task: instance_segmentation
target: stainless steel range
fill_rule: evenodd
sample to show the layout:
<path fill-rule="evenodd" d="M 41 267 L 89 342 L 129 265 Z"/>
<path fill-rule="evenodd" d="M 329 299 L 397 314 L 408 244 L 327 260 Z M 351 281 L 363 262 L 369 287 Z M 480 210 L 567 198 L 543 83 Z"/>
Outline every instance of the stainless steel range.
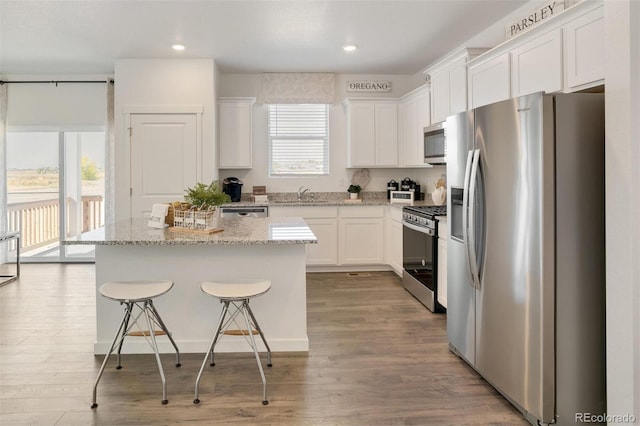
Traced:
<path fill-rule="evenodd" d="M 403 271 L 402 284 L 407 290 L 430 310 L 437 313 L 447 311 L 444 307 L 437 302 L 438 289 L 437 284 L 438 273 L 437 269 L 438 257 L 437 242 L 438 238 L 437 229 L 437 216 L 446 216 L 447 212 L 446 206 L 405 206 L 403 210 Z"/>

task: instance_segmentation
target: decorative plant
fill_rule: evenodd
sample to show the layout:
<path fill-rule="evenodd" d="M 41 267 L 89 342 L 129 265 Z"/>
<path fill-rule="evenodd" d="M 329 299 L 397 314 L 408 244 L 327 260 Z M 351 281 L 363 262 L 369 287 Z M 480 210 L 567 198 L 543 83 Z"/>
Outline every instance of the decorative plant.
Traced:
<path fill-rule="evenodd" d="M 230 196 L 222 192 L 222 188 L 217 181 L 213 181 L 208 185 L 202 183 L 198 183 L 194 186 L 185 190 L 185 201 L 189 202 L 191 205 L 202 209 L 230 202 L 231 201 Z"/>
<path fill-rule="evenodd" d="M 358 193 L 361 191 L 361 187 L 360 185 L 352 184 L 348 187 L 347 192 L 352 193 Z"/>

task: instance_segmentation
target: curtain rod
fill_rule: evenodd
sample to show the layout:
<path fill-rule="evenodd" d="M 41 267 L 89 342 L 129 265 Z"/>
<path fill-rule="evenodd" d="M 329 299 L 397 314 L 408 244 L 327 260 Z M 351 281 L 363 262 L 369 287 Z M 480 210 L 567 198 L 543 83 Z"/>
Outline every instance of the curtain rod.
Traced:
<path fill-rule="evenodd" d="M 43 80 L 39 81 L 35 80 L 27 81 L 6 81 L 0 80 L 0 86 L 6 84 L 20 84 L 41 83 L 46 83 L 55 84 L 56 86 L 60 83 L 107 83 L 114 84 L 114 79 L 109 79 L 107 80 Z"/>

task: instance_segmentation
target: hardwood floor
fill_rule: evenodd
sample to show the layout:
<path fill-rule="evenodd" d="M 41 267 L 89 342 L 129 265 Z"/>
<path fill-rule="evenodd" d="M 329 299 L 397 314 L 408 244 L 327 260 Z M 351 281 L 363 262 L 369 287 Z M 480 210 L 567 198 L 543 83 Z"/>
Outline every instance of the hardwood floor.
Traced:
<path fill-rule="evenodd" d="M 484 424 L 527 425 L 522 415 L 462 361 L 447 351 L 446 316 L 432 314 L 403 289 L 393 273 L 372 273 L 354 277 L 344 273 L 308 274 L 308 323 L 310 353 L 273 353 L 273 368 L 266 369 L 269 405 L 261 405 L 261 383 L 254 358 L 249 354 L 216 354 L 216 368 L 207 367 L 200 384 L 200 405 L 192 404 L 194 383 L 203 354 L 183 354 L 182 368 L 175 368 L 173 354 L 162 355 L 168 386 L 169 405 L 161 405 L 161 383 L 154 360 L 151 355 L 123 355 L 123 369 L 116 371 L 114 358 L 108 365 L 98 388 L 98 408 L 90 409 L 93 383 L 102 359 L 92 354 L 95 335 L 94 265 L 24 264 L 19 280 L 0 288 L 0 425 L 161 425 L 179 424 L 340 425 L 439 425 Z M 214 329 L 215 319 L 194 318 L 194 321 L 211 321 Z"/>

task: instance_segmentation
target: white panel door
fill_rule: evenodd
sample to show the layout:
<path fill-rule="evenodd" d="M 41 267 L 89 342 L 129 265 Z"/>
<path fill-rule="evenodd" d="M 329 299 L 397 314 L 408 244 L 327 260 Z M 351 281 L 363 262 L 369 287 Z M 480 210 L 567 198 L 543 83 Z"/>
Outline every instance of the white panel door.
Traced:
<path fill-rule="evenodd" d="M 375 150 L 375 111 L 373 103 L 353 103 L 348 106 L 349 146 L 349 166 L 352 167 L 362 166 L 363 167 L 376 165 Z"/>
<path fill-rule="evenodd" d="M 375 164 L 378 166 L 398 166 L 398 105 L 395 103 L 375 104 Z"/>
<path fill-rule="evenodd" d="M 339 222 L 339 264 L 384 264 L 384 226 L 382 218 L 351 218 L 343 219 L 341 218 Z"/>
<path fill-rule="evenodd" d="M 336 265 L 338 262 L 337 256 L 338 236 L 338 232 L 337 219 L 319 218 L 314 219 L 304 219 L 318 240 L 318 244 L 306 244 L 306 261 L 307 265 Z"/>
<path fill-rule="evenodd" d="M 541 91 L 548 93 L 559 92 L 563 89 L 562 52 L 562 29 L 558 29 L 542 35 L 526 43 L 511 52 L 511 97 L 517 97 Z"/>
<path fill-rule="evenodd" d="M 148 215 L 154 203 L 164 203 L 183 199 L 185 189 L 194 185 L 198 179 L 198 160 L 197 156 L 198 138 L 196 114 L 131 114 L 131 143 L 130 147 L 131 163 L 131 217 L 140 217 Z"/>
<path fill-rule="evenodd" d="M 220 168 L 252 168 L 252 108 L 256 98 L 225 98 L 219 100 L 219 164 Z"/>
<path fill-rule="evenodd" d="M 509 53 L 505 53 L 501 55 L 475 66 L 471 67 L 468 72 L 469 76 L 470 108 L 475 108 L 510 98 L 510 68 Z"/>
<path fill-rule="evenodd" d="M 567 90 L 577 90 L 580 86 L 604 80 L 604 13 L 602 7 L 566 24 L 564 31 L 566 75 Z"/>

